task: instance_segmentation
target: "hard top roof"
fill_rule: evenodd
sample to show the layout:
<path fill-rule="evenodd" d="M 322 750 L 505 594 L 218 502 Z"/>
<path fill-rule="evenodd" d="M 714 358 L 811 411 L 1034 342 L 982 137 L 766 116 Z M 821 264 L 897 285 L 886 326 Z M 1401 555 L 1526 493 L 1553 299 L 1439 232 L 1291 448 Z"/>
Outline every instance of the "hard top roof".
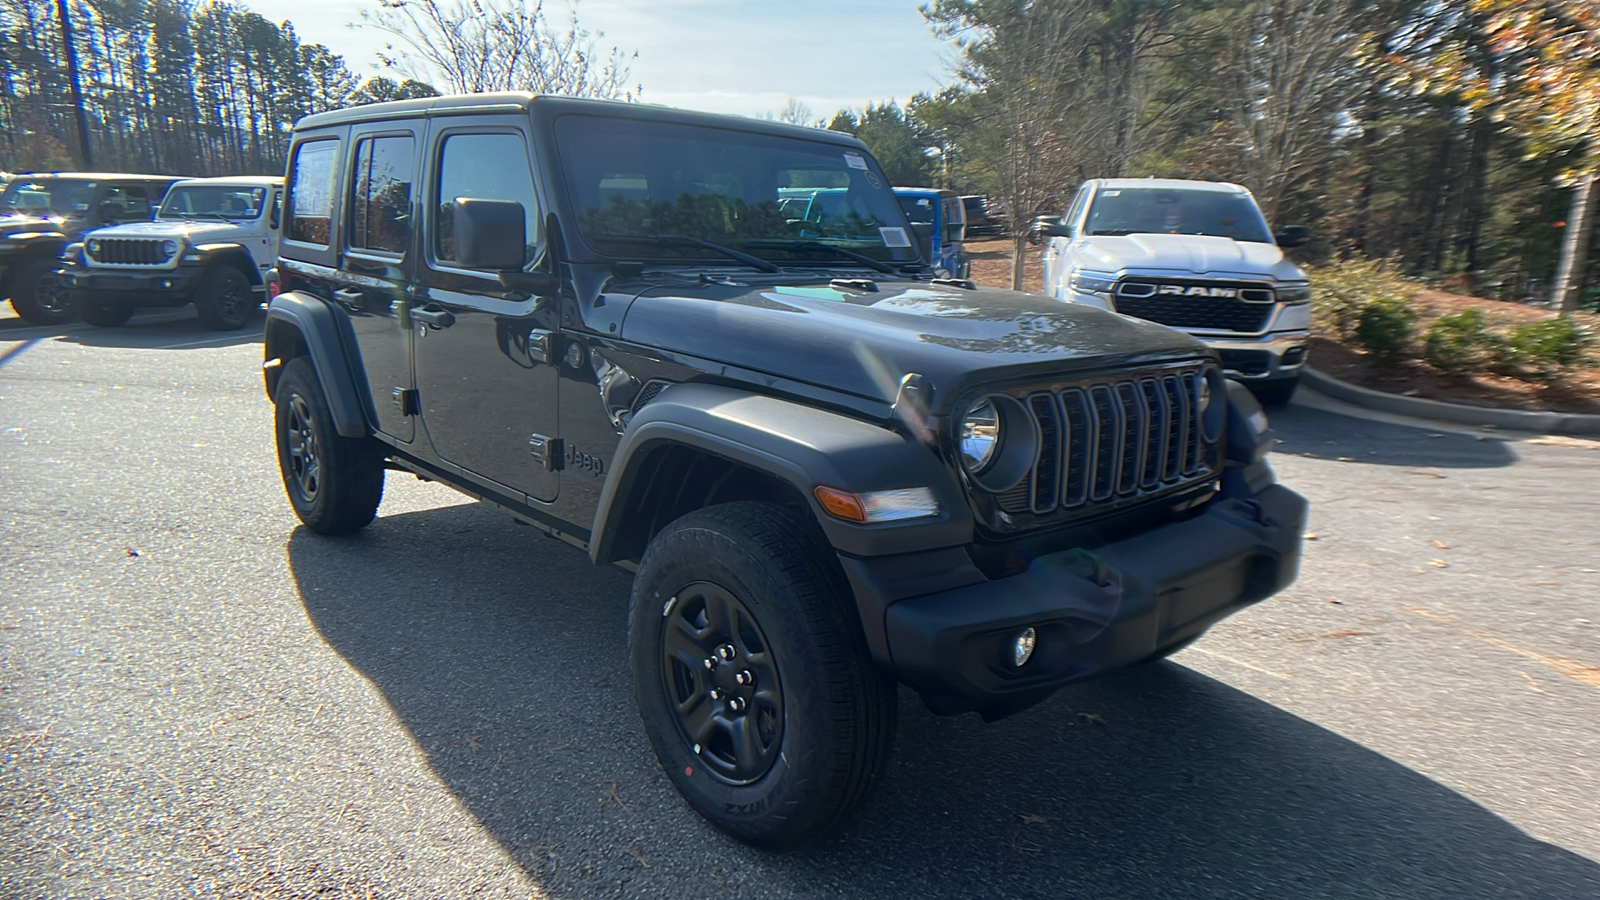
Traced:
<path fill-rule="evenodd" d="M 14 180 L 31 179 L 66 179 L 104 181 L 113 181 L 169 182 L 181 180 L 184 176 L 96 172 L 28 172 L 11 175 Z"/>
<path fill-rule="evenodd" d="M 388 119 L 493 113 L 521 113 L 553 118 L 561 114 L 585 114 L 621 118 L 675 122 L 684 124 L 783 134 L 810 140 L 821 140 L 858 147 L 864 146 L 849 134 L 751 118 L 694 111 L 652 104 L 590 99 L 522 92 L 497 93 L 461 94 L 393 101 L 350 107 L 309 115 L 295 122 L 295 132 L 336 125 Z"/>
<path fill-rule="evenodd" d="M 1097 179 L 1096 183 L 1102 188 L 1119 189 L 1141 189 L 1197 190 L 1230 193 L 1249 193 L 1242 185 L 1224 182 L 1178 179 L 1138 178 L 1113 178 L 1111 179 Z"/>
<path fill-rule="evenodd" d="M 181 179 L 180 185 L 218 185 L 223 186 L 234 185 L 261 186 L 265 187 L 280 186 L 284 185 L 284 178 L 280 176 L 216 176 L 218 177 L 194 178 Z"/>

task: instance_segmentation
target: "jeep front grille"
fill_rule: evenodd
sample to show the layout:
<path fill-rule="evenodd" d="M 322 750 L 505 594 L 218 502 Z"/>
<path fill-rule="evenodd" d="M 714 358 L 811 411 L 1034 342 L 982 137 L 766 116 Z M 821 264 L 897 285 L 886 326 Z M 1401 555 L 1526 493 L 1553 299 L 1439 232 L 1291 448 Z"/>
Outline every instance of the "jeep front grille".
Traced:
<path fill-rule="evenodd" d="M 1189 280 L 1164 280 L 1125 279 L 1116 285 L 1114 303 L 1117 312 L 1175 327 L 1257 334 L 1264 330 L 1274 309 L 1275 295 L 1272 289 L 1261 284 L 1209 282 Z"/>
<path fill-rule="evenodd" d="M 113 265 L 163 265 L 171 259 L 171 255 L 162 249 L 162 240 L 110 238 L 92 239 L 86 249 L 87 254 L 94 262 Z"/>
<path fill-rule="evenodd" d="M 1028 409 L 1039 431 L 1039 454 L 1027 479 L 996 497 L 1001 509 L 1011 515 L 1100 510 L 1124 505 L 1205 482 L 1215 477 L 1218 464 L 1215 442 L 1203 439 L 1198 400 L 1204 369 L 1193 364 L 1179 369 L 1154 371 L 1119 380 L 1104 379 L 1018 396 Z"/>

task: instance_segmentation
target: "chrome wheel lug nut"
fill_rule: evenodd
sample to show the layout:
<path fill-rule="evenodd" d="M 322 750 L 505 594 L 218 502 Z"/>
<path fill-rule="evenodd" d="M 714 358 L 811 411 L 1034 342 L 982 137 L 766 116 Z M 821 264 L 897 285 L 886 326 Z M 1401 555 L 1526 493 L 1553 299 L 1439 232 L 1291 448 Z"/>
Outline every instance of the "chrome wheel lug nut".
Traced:
<path fill-rule="evenodd" d="M 730 710 L 736 713 L 741 712 L 746 708 L 746 702 L 743 698 L 735 697 L 730 700 L 729 705 Z"/>
<path fill-rule="evenodd" d="M 735 657 L 737 652 L 735 647 L 731 644 L 726 644 L 718 649 L 717 653 L 720 658 L 724 660 L 731 660 Z"/>
<path fill-rule="evenodd" d="M 718 688 L 712 688 L 709 693 L 710 698 L 713 700 L 721 700 L 724 696 L 724 692 Z"/>
<path fill-rule="evenodd" d="M 708 657 L 703 662 L 705 668 L 708 670 L 714 669 L 717 663 L 715 659 Z"/>
<path fill-rule="evenodd" d="M 739 685 L 746 686 L 754 683 L 754 674 L 747 670 L 743 670 L 736 674 L 735 679 Z"/>

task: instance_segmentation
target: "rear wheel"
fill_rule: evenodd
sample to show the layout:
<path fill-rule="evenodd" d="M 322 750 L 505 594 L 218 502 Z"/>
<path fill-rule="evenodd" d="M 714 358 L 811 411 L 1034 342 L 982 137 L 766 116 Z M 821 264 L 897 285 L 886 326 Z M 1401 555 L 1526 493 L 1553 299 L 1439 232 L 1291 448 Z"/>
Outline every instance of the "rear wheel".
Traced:
<path fill-rule="evenodd" d="M 73 320 L 74 314 L 65 284 L 54 272 L 60 263 L 53 258 L 33 261 L 19 266 L 11 280 L 11 302 L 19 317 L 32 324 L 45 326 L 64 324 Z"/>
<path fill-rule="evenodd" d="M 1247 386 L 1263 406 L 1280 406 L 1289 403 L 1296 391 L 1299 379 L 1297 375 L 1293 377 L 1259 381 L 1247 382 Z"/>
<path fill-rule="evenodd" d="M 882 775 L 898 721 L 896 686 L 872 665 L 849 594 L 829 548 L 813 522 L 787 508 L 767 503 L 739 502 L 698 510 L 671 523 L 651 541 L 635 578 L 630 611 L 630 660 L 641 718 L 659 761 L 690 806 L 714 825 L 746 843 L 778 850 L 815 840 L 843 822 Z"/>
<path fill-rule="evenodd" d="M 118 304 L 92 302 L 76 302 L 73 307 L 79 317 L 89 324 L 99 327 L 116 327 L 126 324 L 135 312 L 135 307 Z"/>
<path fill-rule="evenodd" d="M 350 438 L 337 434 L 317 373 L 305 357 L 295 357 L 285 366 L 275 393 L 276 442 L 281 474 L 290 502 L 301 521 L 313 531 L 324 534 L 343 534 L 357 531 L 371 522 L 381 501 L 384 484 L 383 459 L 377 444 L 370 438 Z"/>
<path fill-rule="evenodd" d="M 241 271 L 229 265 L 215 265 L 204 274 L 199 289 L 199 296 L 195 302 L 202 319 L 214 330 L 236 330 L 244 326 L 257 305 L 249 281 Z"/>

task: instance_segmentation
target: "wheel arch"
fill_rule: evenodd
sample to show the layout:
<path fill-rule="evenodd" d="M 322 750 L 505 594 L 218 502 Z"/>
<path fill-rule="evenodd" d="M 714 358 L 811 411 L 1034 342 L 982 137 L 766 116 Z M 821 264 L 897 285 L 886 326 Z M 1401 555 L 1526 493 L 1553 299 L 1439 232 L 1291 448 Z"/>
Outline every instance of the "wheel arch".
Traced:
<path fill-rule="evenodd" d="M 953 477 L 930 448 L 882 425 L 732 387 L 682 383 L 668 388 L 634 417 L 613 458 L 591 529 L 590 553 L 598 564 L 639 558 L 651 537 L 672 519 L 714 502 L 757 499 L 795 507 L 817 523 L 831 545 L 841 553 L 868 556 L 964 544 L 972 535 L 971 513 Z M 834 519 L 823 512 L 812 491 L 818 484 L 854 492 L 927 486 L 939 501 L 941 513 L 923 520 L 857 525 Z"/>
<path fill-rule="evenodd" d="M 371 434 L 369 408 L 347 348 L 354 345 L 342 335 L 344 325 L 324 301 L 312 295 L 290 291 L 274 298 L 268 309 L 264 332 L 264 382 L 268 399 L 274 398 L 283 367 L 289 360 L 301 356 L 308 357 L 320 381 L 338 433 L 345 437 L 364 437 Z"/>
<path fill-rule="evenodd" d="M 229 265 L 239 270 L 253 288 L 264 286 L 265 282 L 254 258 L 244 246 L 234 243 L 201 244 L 194 249 L 205 255 L 202 265 L 208 268 L 218 265 Z"/>

